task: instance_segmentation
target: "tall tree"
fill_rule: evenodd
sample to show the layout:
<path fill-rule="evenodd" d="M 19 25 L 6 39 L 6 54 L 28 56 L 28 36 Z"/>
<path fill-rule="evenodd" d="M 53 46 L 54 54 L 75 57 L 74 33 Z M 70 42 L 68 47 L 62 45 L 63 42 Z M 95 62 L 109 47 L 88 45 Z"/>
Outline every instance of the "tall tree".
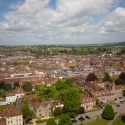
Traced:
<path fill-rule="evenodd" d="M 75 88 L 73 88 L 69 89 L 69 91 L 67 93 L 67 95 L 65 99 L 64 100 L 64 108 L 65 112 L 69 114 L 71 116 L 76 116 L 79 111 L 80 105 L 80 96 L 78 92 Z"/>
<path fill-rule="evenodd" d="M 97 80 L 97 78 L 95 74 L 93 73 L 91 73 L 87 76 L 86 81 L 93 81 Z"/>
<path fill-rule="evenodd" d="M 33 91 L 32 90 L 32 84 L 30 82 L 26 82 L 22 87 L 23 87 L 24 91 L 29 92 Z"/>
<path fill-rule="evenodd" d="M 110 73 L 105 73 L 105 75 L 103 79 L 103 81 L 107 81 L 112 82 L 112 80 L 109 74 Z"/>
<path fill-rule="evenodd" d="M 54 115 L 55 117 L 60 116 L 62 115 L 63 111 L 61 107 L 58 107 L 54 109 Z"/>
<path fill-rule="evenodd" d="M 19 82 L 14 82 L 14 90 L 16 87 L 20 87 Z"/>
<path fill-rule="evenodd" d="M 107 104 L 104 109 L 102 115 L 103 118 L 109 120 L 113 119 L 115 115 L 115 113 L 111 105 L 109 104 Z"/>
<path fill-rule="evenodd" d="M 8 91 L 12 89 L 12 85 L 9 83 L 5 83 L 7 84 L 4 84 L 2 88 L 6 91 Z"/>
<path fill-rule="evenodd" d="M 64 88 L 65 86 L 64 82 L 60 80 L 58 80 L 55 84 L 57 90 L 60 90 Z"/>
<path fill-rule="evenodd" d="M 119 75 L 119 79 L 121 79 L 125 81 L 125 72 L 123 72 Z"/>
<path fill-rule="evenodd" d="M 56 123 L 54 119 L 52 118 L 50 118 L 47 122 L 47 124 L 45 125 L 56 125 Z"/>
<path fill-rule="evenodd" d="M 67 114 L 63 114 L 65 115 L 62 115 L 59 121 L 59 125 L 73 125 L 70 118 Z"/>

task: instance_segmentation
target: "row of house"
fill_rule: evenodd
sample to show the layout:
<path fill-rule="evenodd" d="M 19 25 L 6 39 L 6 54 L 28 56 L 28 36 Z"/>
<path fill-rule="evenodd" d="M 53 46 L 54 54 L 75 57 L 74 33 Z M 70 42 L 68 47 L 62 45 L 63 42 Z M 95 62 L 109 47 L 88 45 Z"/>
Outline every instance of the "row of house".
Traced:
<path fill-rule="evenodd" d="M 24 90 L 21 88 L 17 87 L 13 92 L 6 92 L 5 94 L 5 98 L 0 99 L 0 106 L 3 105 L 12 104 L 10 103 L 17 102 L 15 101 L 19 98 L 22 98 L 24 95 Z"/>

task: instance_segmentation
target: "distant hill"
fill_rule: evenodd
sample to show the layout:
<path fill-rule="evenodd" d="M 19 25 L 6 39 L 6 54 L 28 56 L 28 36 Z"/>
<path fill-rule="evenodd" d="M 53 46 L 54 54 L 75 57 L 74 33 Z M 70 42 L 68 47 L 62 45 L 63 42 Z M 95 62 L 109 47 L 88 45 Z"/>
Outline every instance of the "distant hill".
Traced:
<path fill-rule="evenodd" d="M 125 46 L 125 41 L 123 42 L 114 42 L 102 44 L 102 46 L 112 47 L 113 46 Z"/>
<path fill-rule="evenodd" d="M 125 46 L 125 41 L 123 42 L 113 42 L 101 44 L 62 44 L 62 46 L 75 46 L 73 47 L 78 46 L 91 47 L 107 47 L 120 46 Z"/>

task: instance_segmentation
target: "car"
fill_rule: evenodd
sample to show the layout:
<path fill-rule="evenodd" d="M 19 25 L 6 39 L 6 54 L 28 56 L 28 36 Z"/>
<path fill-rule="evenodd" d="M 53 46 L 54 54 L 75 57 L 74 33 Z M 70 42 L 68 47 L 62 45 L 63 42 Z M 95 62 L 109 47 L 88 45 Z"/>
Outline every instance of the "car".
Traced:
<path fill-rule="evenodd" d="M 79 119 L 81 121 L 85 120 L 85 118 L 81 116 Z"/>
<path fill-rule="evenodd" d="M 120 105 L 116 105 L 116 107 L 120 107 Z"/>
<path fill-rule="evenodd" d="M 90 117 L 89 116 L 85 116 L 85 118 L 90 119 Z"/>
<path fill-rule="evenodd" d="M 78 120 L 74 119 L 73 118 L 72 123 L 77 123 L 77 121 Z"/>

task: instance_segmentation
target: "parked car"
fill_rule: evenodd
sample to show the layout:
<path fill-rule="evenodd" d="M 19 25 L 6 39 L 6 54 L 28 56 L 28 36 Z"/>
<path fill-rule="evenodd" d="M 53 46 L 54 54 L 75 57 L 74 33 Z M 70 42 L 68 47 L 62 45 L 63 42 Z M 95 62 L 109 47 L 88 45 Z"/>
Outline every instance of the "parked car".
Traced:
<path fill-rule="evenodd" d="M 77 121 L 78 120 L 74 119 L 73 118 L 72 123 L 77 123 Z"/>
<path fill-rule="evenodd" d="M 85 118 L 81 116 L 79 119 L 81 121 L 85 120 Z"/>
<path fill-rule="evenodd" d="M 120 105 L 116 105 L 116 107 L 120 107 Z"/>
<path fill-rule="evenodd" d="M 90 117 L 89 116 L 85 116 L 85 118 L 90 119 Z"/>

